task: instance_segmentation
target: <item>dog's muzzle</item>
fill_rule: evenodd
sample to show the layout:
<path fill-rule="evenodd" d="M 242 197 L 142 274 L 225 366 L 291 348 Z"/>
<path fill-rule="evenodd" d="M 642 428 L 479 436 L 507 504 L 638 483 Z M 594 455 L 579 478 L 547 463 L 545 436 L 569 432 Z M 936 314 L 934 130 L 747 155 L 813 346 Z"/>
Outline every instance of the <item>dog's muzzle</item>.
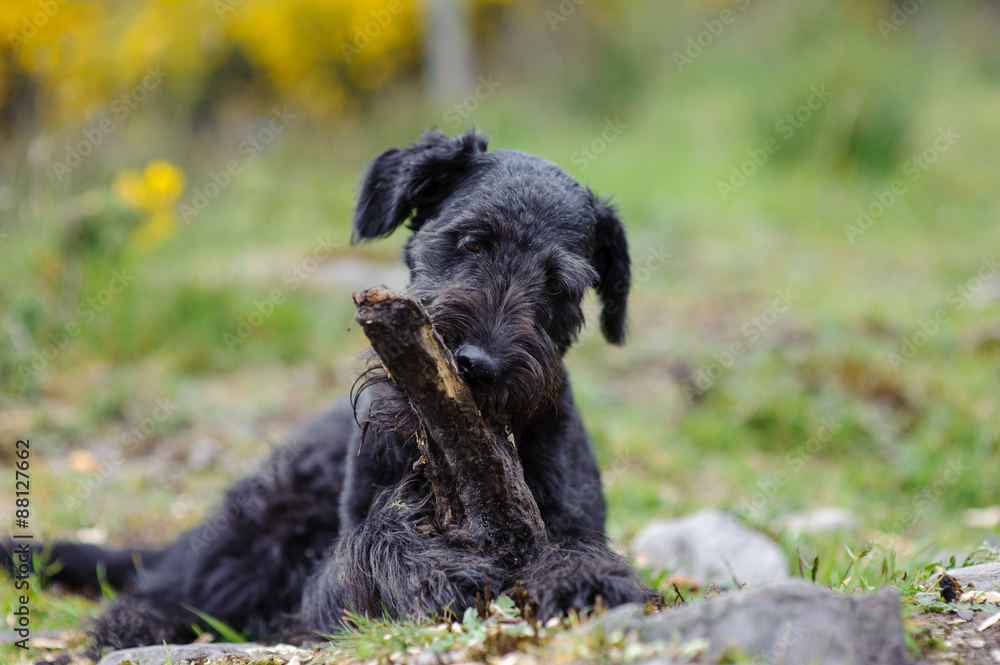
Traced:
<path fill-rule="evenodd" d="M 478 346 L 466 343 L 459 348 L 455 355 L 456 362 L 464 377 L 473 389 L 484 389 L 494 386 L 500 377 L 501 369 L 496 359 Z"/>

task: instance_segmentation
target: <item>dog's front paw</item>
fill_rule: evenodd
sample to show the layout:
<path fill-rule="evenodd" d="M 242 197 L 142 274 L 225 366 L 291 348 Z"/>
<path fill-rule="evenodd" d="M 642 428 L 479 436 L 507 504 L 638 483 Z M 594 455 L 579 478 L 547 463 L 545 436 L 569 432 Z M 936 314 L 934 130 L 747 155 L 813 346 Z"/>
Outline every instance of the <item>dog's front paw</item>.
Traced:
<path fill-rule="evenodd" d="M 581 571 L 576 575 L 536 582 L 529 591 L 530 596 L 537 606 L 536 612 L 539 619 L 544 621 L 551 617 L 565 614 L 572 610 L 579 612 L 589 611 L 599 604 L 610 607 L 632 602 L 654 602 L 659 598 L 655 592 L 638 581 L 633 575 L 607 574 L 592 574 L 588 571 Z"/>
<path fill-rule="evenodd" d="M 554 547 L 545 552 L 523 571 L 522 584 L 535 605 L 538 618 L 544 620 L 573 610 L 581 612 L 593 609 L 600 601 L 606 608 L 632 602 L 657 602 L 660 598 L 655 591 L 642 583 L 626 559 L 608 548 L 603 542 L 581 542 Z"/>

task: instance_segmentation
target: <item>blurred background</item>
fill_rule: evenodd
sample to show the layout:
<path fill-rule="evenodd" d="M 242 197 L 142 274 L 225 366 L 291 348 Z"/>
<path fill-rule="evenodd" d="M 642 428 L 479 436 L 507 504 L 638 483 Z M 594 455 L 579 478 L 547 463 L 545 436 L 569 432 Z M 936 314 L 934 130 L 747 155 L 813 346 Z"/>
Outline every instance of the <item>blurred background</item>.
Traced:
<path fill-rule="evenodd" d="M 15 438 L 31 438 L 32 526 L 40 535 L 112 543 L 161 543 L 199 520 L 233 478 L 249 471 L 291 428 L 350 389 L 365 340 L 352 321 L 351 292 L 374 283 L 403 284 L 399 253 L 403 235 L 360 247 L 349 246 L 352 199 L 364 165 L 386 147 L 406 145 L 431 125 L 453 134 L 474 126 L 491 135 L 491 145 L 542 154 L 617 203 L 630 236 L 635 274 L 628 345 L 612 349 L 590 328 L 567 358 L 576 394 L 606 473 L 610 534 L 625 541 L 646 522 L 711 506 L 732 511 L 810 562 L 819 554 L 821 576 L 842 572 L 848 554 L 875 540 L 872 563 L 961 558 L 985 542 L 997 545 L 1000 519 L 1000 222 L 1000 6 L 995 2 L 723 0 L 466 0 L 292 0 L 5 0 L 0 9 L 0 462 L 11 479 Z M 92 609 L 53 596 L 37 609 L 45 625 L 71 624 Z M 0 509 L 13 515 L 13 496 L 4 489 Z"/>

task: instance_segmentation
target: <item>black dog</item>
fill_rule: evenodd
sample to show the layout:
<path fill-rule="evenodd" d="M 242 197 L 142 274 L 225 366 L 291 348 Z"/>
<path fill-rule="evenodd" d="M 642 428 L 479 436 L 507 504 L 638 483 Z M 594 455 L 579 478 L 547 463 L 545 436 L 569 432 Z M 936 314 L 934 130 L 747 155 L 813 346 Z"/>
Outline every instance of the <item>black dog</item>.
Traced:
<path fill-rule="evenodd" d="M 476 548 L 466 532 L 435 530 L 428 481 L 413 471 L 419 423 L 407 399 L 373 357 L 353 396 L 310 423 L 274 452 L 261 471 L 234 486 L 215 515 L 161 551 L 110 551 L 78 544 L 56 543 L 50 555 L 64 566 L 55 578 L 83 586 L 97 584 L 96 569 L 104 567 L 107 581 L 128 589 L 97 623 L 94 637 L 101 647 L 189 641 L 198 620 L 191 607 L 258 637 L 328 632 L 343 622 L 345 610 L 396 617 L 446 611 L 460 615 L 490 583 L 493 590 L 507 590 L 519 582 L 541 618 L 592 606 L 599 596 L 606 605 L 656 599 L 653 591 L 641 584 L 626 560 L 608 548 L 603 535 L 605 512 L 599 473 L 573 400 L 562 358 L 585 323 L 580 303 L 588 287 L 594 286 L 602 304 L 601 329 L 610 343 L 623 343 L 630 272 L 625 234 L 613 210 L 554 164 L 528 154 L 503 150 L 487 152 L 487 139 L 473 132 L 451 139 L 431 131 L 410 148 L 387 150 L 372 163 L 362 186 L 354 221 L 355 241 L 384 237 L 408 219 L 412 234 L 404 251 L 411 278 L 408 292 L 422 301 L 457 361 L 486 420 L 513 433 L 527 482 L 545 522 L 550 544 L 527 564 L 512 570 Z"/>

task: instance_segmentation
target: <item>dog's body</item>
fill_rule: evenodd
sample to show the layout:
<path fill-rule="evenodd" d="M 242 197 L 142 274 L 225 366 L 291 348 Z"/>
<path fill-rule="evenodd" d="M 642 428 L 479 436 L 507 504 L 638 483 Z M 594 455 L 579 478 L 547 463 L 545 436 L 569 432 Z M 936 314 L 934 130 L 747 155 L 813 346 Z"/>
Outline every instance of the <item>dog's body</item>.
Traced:
<path fill-rule="evenodd" d="M 292 436 L 258 473 L 235 485 L 213 517 L 163 550 L 115 552 L 58 542 L 51 553 L 64 564 L 58 578 L 81 585 L 95 584 L 98 564 L 106 567 L 108 581 L 130 588 L 100 620 L 94 633 L 98 644 L 116 647 L 191 640 L 194 609 L 258 636 L 328 632 L 344 620 L 344 610 L 397 617 L 449 610 L 460 615 L 489 584 L 495 591 L 521 584 L 542 617 L 592 606 L 599 595 L 607 605 L 654 599 L 653 592 L 639 583 L 628 562 L 607 547 L 603 535 L 605 508 L 597 466 L 571 394 L 561 359 L 583 325 L 581 302 L 587 287 L 595 287 L 603 305 L 601 327 L 610 342 L 622 343 L 630 269 L 624 233 L 612 210 L 558 167 L 537 157 L 512 151 L 487 152 L 485 139 L 471 132 L 451 140 L 433 131 L 409 148 L 388 150 L 373 162 L 362 187 L 355 218 L 355 239 L 365 240 L 387 235 L 409 218 L 413 233 L 404 250 L 411 277 L 408 293 L 422 301 L 457 361 L 487 422 L 513 434 L 528 484 L 545 523 L 549 541 L 533 560 L 512 571 L 478 548 L 465 531 L 435 529 L 428 481 L 413 471 L 419 423 L 407 399 L 373 357 L 352 402 L 340 403 Z"/>

